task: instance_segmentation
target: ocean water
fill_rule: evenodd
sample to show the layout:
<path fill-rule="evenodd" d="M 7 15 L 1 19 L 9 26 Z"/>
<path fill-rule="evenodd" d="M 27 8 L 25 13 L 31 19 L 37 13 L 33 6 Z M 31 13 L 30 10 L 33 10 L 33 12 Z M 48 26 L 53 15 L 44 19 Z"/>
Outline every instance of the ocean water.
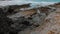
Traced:
<path fill-rule="evenodd" d="M 0 6 L 11 5 L 17 5 L 15 4 L 19 5 L 28 3 L 32 3 L 32 5 L 40 4 L 41 5 L 47 5 L 57 3 L 55 2 L 43 2 L 45 1 L 40 2 L 30 1 L 0 1 Z"/>
<path fill-rule="evenodd" d="M 16 1 L 29 1 L 40 2 L 60 2 L 60 0 L 15 0 Z M 13 1 L 14 1 L 14 0 L 13 0 Z"/>
<path fill-rule="evenodd" d="M 16 1 L 29 1 L 40 2 L 60 2 L 60 0 L 15 0 Z M 13 0 L 13 1 L 14 1 L 14 0 Z"/>
<path fill-rule="evenodd" d="M 13 0 L 11 1 L 0 1 L 0 6 L 12 5 L 19 5 L 28 3 L 32 3 L 31 6 L 34 6 L 39 4 L 40 5 L 44 5 L 42 6 L 52 4 L 59 2 L 60 2 L 60 0 Z"/>
<path fill-rule="evenodd" d="M 47 2 L 60 2 L 60 0 L 30 0 L 32 1 L 39 2 L 44 2 L 42 1 Z"/>

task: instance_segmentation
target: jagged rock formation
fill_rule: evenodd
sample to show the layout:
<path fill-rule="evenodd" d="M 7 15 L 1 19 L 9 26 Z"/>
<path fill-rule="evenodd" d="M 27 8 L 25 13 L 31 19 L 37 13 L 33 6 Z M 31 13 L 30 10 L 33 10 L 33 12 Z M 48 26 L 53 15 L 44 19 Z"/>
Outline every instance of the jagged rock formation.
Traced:
<path fill-rule="evenodd" d="M 48 16 L 48 14 L 50 14 L 54 9 L 51 8 L 50 7 L 38 7 L 38 8 L 35 8 L 35 7 L 34 8 L 30 8 L 30 4 L 27 5 L 21 5 L 21 6 L 14 5 L 14 6 L 8 6 L 8 8 L 7 8 L 8 10 L 4 9 L 4 8 L 6 8 L 5 6 L 2 11 L 2 9 L 0 9 L 1 12 L 0 12 L 0 15 L 1 17 L 0 18 L 1 23 L 2 23 L 0 26 L 1 28 L 0 29 L 1 30 L 0 33 L 4 33 L 4 34 L 17 34 L 18 32 L 20 32 L 20 31 L 25 31 L 27 29 L 31 30 L 41 25 L 46 16 Z M 25 8 L 23 10 L 20 10 L 21 8 Z M 6 10 L 6 12 L 4 11 L 3 10 Z M 3 24 L 3 25 L 2 24 Z M 2 27 L 3 26 L 3 27 Z"/>
<path fill-rule="evenodd" d="M 30 34 L 60 34 L 60 9 L 59 6 L 56 10 L 56 11 L 53 12 L 48 15 L 45 19 L 42 25 L 39 27 L 35 29 L 33 29 L 35 30 L 29 33 Z M 57 6 L 56 5 L 56 7 L 57 7 Z"/>

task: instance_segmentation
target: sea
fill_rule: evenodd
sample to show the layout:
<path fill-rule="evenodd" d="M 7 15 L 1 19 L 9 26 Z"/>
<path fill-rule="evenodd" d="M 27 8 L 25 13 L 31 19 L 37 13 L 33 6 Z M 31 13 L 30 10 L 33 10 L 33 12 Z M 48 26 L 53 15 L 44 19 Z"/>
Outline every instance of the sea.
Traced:
<path fill-rule="evenodd" d="M 52 4 L 59 2 L 60 2 L 60 0 L 13 0 L 9 1 L 0 1 L 0 6 L 12 5 L 19 4 L 17 5 L 27 3 L 32 3 L 31 6 L 40 5 L 44 5 L 42 6 Z"/>
<path fill-rule="evenodd" d="M 41 2 L 60 2 L 60 0 L 31 0 L 29 1 Z"/>

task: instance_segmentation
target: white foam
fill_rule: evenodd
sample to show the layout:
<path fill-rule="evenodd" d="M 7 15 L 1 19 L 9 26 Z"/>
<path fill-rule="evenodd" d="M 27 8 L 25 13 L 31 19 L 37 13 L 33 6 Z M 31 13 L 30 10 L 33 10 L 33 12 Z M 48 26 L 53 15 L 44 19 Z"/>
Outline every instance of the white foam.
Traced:
<path fill-rule="evenodd" d="M 0 6 L 12 5 L 19 5 L 23 4 L 32 3 L 33 6 L 33 4 L 36 5 L 34 4 L 46 5 L 53 4 L 57 2 L 39 2 L 29 1 L 25 1 L 21 0 L 23 1 L 0 1 Z"/>

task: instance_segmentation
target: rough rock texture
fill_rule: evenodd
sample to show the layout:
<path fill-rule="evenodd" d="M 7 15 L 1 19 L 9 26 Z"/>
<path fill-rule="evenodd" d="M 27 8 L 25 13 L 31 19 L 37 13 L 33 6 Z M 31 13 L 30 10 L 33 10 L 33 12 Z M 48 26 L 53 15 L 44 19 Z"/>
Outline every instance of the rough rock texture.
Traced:
<path fill-rule="evenodd" d="M 43 24 L 39 27 L 35 29 L 35 30 L 30 33 L 33 34 L 60 34 L 60 12 L 58 8 L 57 11 L 52 13 L 46 17 L 45 22 L 44 20 L 44 24 Z"/>

